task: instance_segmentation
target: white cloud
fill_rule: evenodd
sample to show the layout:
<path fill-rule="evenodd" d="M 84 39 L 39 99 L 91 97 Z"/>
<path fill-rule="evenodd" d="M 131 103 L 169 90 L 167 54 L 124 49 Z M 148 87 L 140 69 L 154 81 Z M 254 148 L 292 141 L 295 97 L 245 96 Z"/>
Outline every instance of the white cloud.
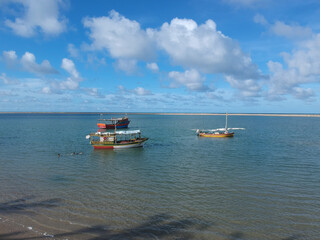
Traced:
<path fill-rule="evenodd" d="M 283 95 L 290 94 L 298 98 L 304 98 L 312 97 L 313 95 L 312 89 L 305 89 L 301 88 L 301 84 L 302 85 L 313 83 L 320 82 L 320 34 L 316 34 L 312 39 L 302 42 L 299 49 L 294 51 L 293 50 L 293 54 L 283 53 L 284 60 L 286 64 L 287 68 L 284 67 L 282 63 L 270 61 L 268 63 L 269 70 L 271 73 L 269 84 L 269 97 L 273 98 L 276 95 Z"/>
<path fill-rule="evenodd" d="M 133 88 L 132 92 L 137 95 L 141 96 L 152 95 L 151 91 L 150 91 L 146 89 L 141 87 L 138 87 L 134 89 Z"/>
<path fill-rule="evenodd" d="M 289 68 L 294 68 L 298 70 L 300 75 L 304 76 L 317 75 L 320 77 L 320 33 L 316 35 L 311 39 L 300 44 L 300 48 L 299 50 L 295 50 L 292 55 L 288 54 L 283 54 L 285 60 L 288 65 Z"/>
<path fill-rule="evenodd" d="M 90 96 L 98 98 L 102 98 L 106 97 L 102 94 L 100 92 L 98 88 L 86 88 L 84 89 L 89 95 Z"/>
<path fill-rule="evenodd" d="M 310 100 L 315 94 L 311 88 L 305 88 L 307 84 L 315 83 L 320 81 L 320 34 L 314 34 L 310 27 L 303 27 L 297 24 L 292 24 L 290 25 L 280 21 L 277 21 L 273 24 L 269 24 L 263 16 L 259 14 L 255 16 L 254 21 L 263 25 L 267 28 L 269 32 L 275 35 L 284 37 L 295 41 L 296 47 L 291 54 L 287 53 L 281 53 L 284 60 L 284 63 L 269 61 L 268 66 L 270 74 L 268 85 L 268 90 L 266 95 L 269 100 L 284 100 L 286 95 L 291 95 L 298 99 L 305 99 Z"/>
<path fill-rule="evenodd" d="M 204 86 L 205 78 L 201 76 L 201 75 L 197 70 L 193 69 L 189 70 L 184 71 L 186 72 L 181 72 L 173 71 L 169 72 L 168 76 L 173 80 L 170 85 L 171 88 L 176 88 L 182 86 L 188 87 L 186 88 L 193 91 L 203 91 L 208 89 L 208 87 Z"/>
<path fill-rule="evenodd" d="M 133 59 L 118 59 L 118 60 L 115 64 L 116 69 L 123 71 L 130 75 L 131 74 L 135 73 L 137 70 L 137 61 Z"/>
<path fill-rule="evenodd" d="M 259 14 L 256 14 L 254 17 L 254 21 L 255 23 L 259 23 L 259 24 L 267 26 L 268 24 L 268 22 L 263 15 Z"/>
<path fill-rule="evenodd" d="M 228 2 L 234 4 L 248 5 L 252 5 L 254 3 L 260 1 L 258 0 L 225 0 L 223 1 Z"/>
<path fill-rule="evenodd" d="M 62 61 L 62 63 L 61 68 L 62 68 L 68 72 L 73 78 L 79 78 L 79 74 L 72 60 L 65 58 Z"/>
<path fill-rule="evenodd" d="M 51 90 L 50 87 L 46 86 L 47 87 L 43 87 L 41 91 L 42 93 L 47 94 L 51 94 Z"/>
<path fill-rule="evenodd" d="M 292 93 L 295 98 L 304 100 L 306 99 L 310 99 L 310 98 L 315 96 L 315 95 L 314 91 L 310 88 L 305 89 L 300 87 L 296 87 L 294 88 L 293 89 L 293 93 Z"/>
<path fill-rule="evenodd" d="M 260 96 L 261 88 L 261 86 L 255 80 L 251 79 L 237 79 L 231 76 L 226 76 L 226 81 L 229 82 L 230 86 L 233 88 L 238 89 L 242 97 L 246 98 L 251 97 L 256 97 Z"/>
<path fill-rule="evenodd" d="M 62 61 L 61 68 L 65 70 L 70 76 L 63 80 L 52 80 L 50 86 L 46 86 L 42 88 L 42 93 L 48 94 L 55 93 L 62 93 L 63 90 L 77 90 L 79 87 L 79 83 L 83 80 L 78 72 L 74 63 L 71 59 L 63 58 Z"/>
<path fill-rule="evenodd" d="M 120 85 L 118 87 L 120 91 L 121 92 L 125 92 L 126 90 L 124 86 Z"/>
<path fill-rule="evenodd" d="M 276 21 L 272 26 L 271 24 L 270 29 L 271 33 L 272 33 L 279 36 L 285 37 L 289 39 L 295 39 L 293 40 L 300 39 L 304 39 L 309 38 L 312 36 L 312 32 L 311 28 L 307 27 L 303 27 L 296 24 L 294 25 L 288 25 L 281 21 Z"/>
<path fill-rule="evenodd" d="M 28 91 L 33 93 L 38 92 L 39 92 L 41 88 L 45 85 L 46 82 L 43 79 L 39 78 L 25 78 L 20 80 L 20 86 L 19 84 L 20 91 Z"/>
<path fill-rule="evenodd" d="M 269 2 L 273 0 L 225 0 L 223 1 L 237 8 L 240 7 L 247 7 L 251 8 L 256 7 L 261 7 L 270 5 Z"/>
<path fill-rule="evenodd" d="M 242 52 L 242 51 L 238 44 L 230 38 L 217 31 L 215 22 L 211 20 L 207 20 L 206 23 L 198 26 L 196 22 L 190 19 L 182 19 L 174 18 L 169 25 L 169 23 L 164 23 L 160 30 L 156 30 L 148 29 L 147 32 L 158 43 L 159 47 L 167 52 L 172 59 L 174 64 L 183 66 L 185 68 L 197 69 L 199 71 L 206 73 L 220 73 L 234 76 L 238 78 L 247 78 L 256 79 L 260 77 L 260 72 L 256 65 L 252 63 L 251 58 Z"/>
<path fill-rule="evenodd" d="M 74 63 L 70 60 L 65 58 L 62 61 L 61 67 L 71 75 L 62 81 L 56 80 L 51 80 L 51 86 L 48 86 L 48 81 L 41 78 L 26 78 L 21 81 L 18 79 L 10 78 L 4 73 L 1 74 L 0 79 L 6 85 L 14 85 L 13 91 L 17 90 L 21 92 L 26 89 L 35 93 L 42 93 L 46 94 L 57 93 L 61 93 L 61 90 L 75 90 L 79 88 L 79 83 L 82 79 L 79 74 L 75 67 Z M 3 57 L 6 63 L 15 63 L 17 66 L 22 67 L 23 70 L 39 75 L 48 74 L 59 73 L 50 64 L 48 60 L 44 60 L 41 64 L 36 63 L 36 59 L 33 53 L 27 52 L 19 59 L 14 51 L 3 51 Z"/>
<path fill-rule="evenodd" d="M 82 79 L 80 76 L 80 75 L 76 69 L 75 65 L 72 60 L 65 58 L 62 61 L 61 68 L 62 68 L 70 74 L 71 76 L 66 79 L 65 81 L 59 82 L 58 83 L 56 82 L 53 83 L 54 88 L 58 90 L 73 90 L 78 89 L 79 85 L 79 82 L 83 80 Z"/>
<path fill-rule="evenodd" d="M 156 73 L 159 72 L 159 68 L 157 64 L 158 63 L 153 62 L 151 63 L 147 63 L 147 65 L 146 65 L 148 69 L 152 70 L 151 71 Z"/>
<path fill-rule="evenodd" d="M 16 52 L 11 50 L 12 51 L 3 51 L 3 58 L 7 66 L 12 67 L 16 65 L 18 60 L 18 58 L 16 54 Z"/>
<path fill-rule="evenodd" d="M 3 82 L 3 83 L 7 85 L 10 84 L 18 84 L 19 82 L 19 80 L 7 77 L 8 76 L 4 73 L 2 73 L 0 77 L 0 78 Z"/>
<path fill-rule="evenodd" d="M 124 59 L 150 60 L 154 55 L 154 51 L 152 44 L 145 31 L 140 28 L 140 24 L 134 20 L 130 20 L 122 16 L 116 11 L 112 10 L 107 17 L 102 17 L 92 18 L 88 17 L 83 20 L 84 26 L 90 29 L 89 35 L 92 40 L 91 48 L 94 50 L 107 50 L 113 58 Z"/>
<path fill-rule="evenodd" d="M 243 53 L 238 43 L 217 30 L 215 22 L 210 19 L 203 24 L 199 25 L 191 19 L 181 19 L 175 18 L 169 23 L 164 23 L 160 29 L 151 29 L 143 30 L 138 22 L 126 18 L 113 10 L 105 17 L 88 17 L 83 20 L 83 25 L 90 29 L 89 36 L 93 42 L 85 48 L 88 50 L 107 50 L 112 58 L 116 59 L 114 67 L 129 74 L 134 74 L 137 70 L 137 65 L 138 61 L 146 61 L 146 67 L 154 72 L 158 72 L 160 67 L 154 62 L 147 62 L 154 57 L 157 47 L 167 53 L 172 60 L 173 64 L 181 66 L 185 69 L 192 69 L 185 72 L 187 80 L 181 80 L 181 74 L 173 71 L 170 78 L 175 79 L 172 83 L 170 87 L 185 86 L 190 90 L 204 90 L 203 79 L 200 73 L 217 74 L 224 74 L 240 80 L 250 79 L 253 81 L 261 78 L 261 72 L 257 66 L 247 54 Z"/>
<path fill-rule="evenodd" d="M 268 64 L 269 71 L 271 72 L 271 76 L 269 82 L 269 94 L 272 95 L 283 95 L 287 94 L 292 87 L 297 85 L 300 83 L 304 82 L 304 78 L 300 76 L 296 70 L 297 69 L 283 69 L 283 65 L 281 63 L 277 62 L 269 61 Z"/>
<path fill-rule="evenodd" d="M 76 80 L 70 77 L 69 77 L 64 81 L 59 83 L 59 86 L 58 84 L 57 89 L 64 90 L 74 90 L 78 88 L 79 86 L 79 81 Z"/>
<path fill-rule="evenodd" d="M 94 54 L 88 54 L 87 57 L 87 63 L 94 65 L 96 67 L 102 65 L 106 65 L 106 61 L 105 58 L 100 58 L 98 57 Z"/>
<path fill-rule="evenodd" d="M 254 22 L 262 25 L 266 27 L 270 33 L 279 36 L 294 40 L 308 39 L 308 38 L 312 37 L 313 33 L 311 28 L 307 27 L 304 27 L 297 24 L 292 24 L 290 25 L 285 23 L 281 21 L 277 21 L 273 24 L 268 23 L 264 16 L 260 14 L 256 14 L 254 17 Z"/>
<path fill-rule="evenodd" d="M 79 51 L 74 45 L 75 44 L 68 44 L 67 49 L 71 57 L 76 58 L 78 58 L 80 56 Z"/>
<path fill-rule="evenodd" d="M 16 67 L 14 66 L 22 67 L 22 69 L 28 72 L 42 75 L 45 74 L 55 74 L 59 72 L 53 68 L 48 60 L 44 60 L 41 64 L 36 63 L 36 59 L 33 53 L 27 52 L 22 56 L 20 60 L 19 60 L 17 55 L 16 52 L 11 50 L 12 51 L 3 51 L 3 58 L 6 64 L 10 67 Z"/>
<path fill-rule="evenodd" d="M 120 85 L 118 87 L 120 91 L 123 95 L 128 96 L 131 94 L 132 96 L 132 94 L 138 96 L 149 96 L 154 94 L 149 90 L 146 89 L 142 87 L 137 87 L 133 89 L 130 90 L 125 88 L 124 86 Z"/>
<path fill-rule="evenodd" d="M 66 19 L 59 16 L 59 5 L 63 4 L 63 0 L 48 0 L 44 1 L 32 0 L 14 0 L 8 1 L 23 6 L 23 16 L 18 17 L 13 21 L 8 19 L 5 21 L 5 25 L 13 30 L 15 34 L 25 37 L 33 37 L 40 29 L 44 34 L 51 35 L 58 35 L 66 30 Z"/>
<path fill-rule="evenodd" d="M 22 56 L 21 61 L 22 66 L 26 71 L 31 72 L 37 74 L 54 74 L 59 73 L 49 64 L 51 63 L 47 60 L 44 60 L 41 64 L 37 64 L 36 61 L 35 55 L 29 52 L 27 52 Z"/>

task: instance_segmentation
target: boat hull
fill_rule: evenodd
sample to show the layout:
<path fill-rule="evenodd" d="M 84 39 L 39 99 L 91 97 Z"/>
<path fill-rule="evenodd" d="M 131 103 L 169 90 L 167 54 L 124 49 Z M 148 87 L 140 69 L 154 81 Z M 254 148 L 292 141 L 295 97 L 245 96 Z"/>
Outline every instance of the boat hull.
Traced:
<path fill-rule="evenodd" d="M 144 142 L 148 140 L 148 138 L 142 138 L 144 139 L 133 141 L 122 141 L 118 143 L 92 143 L 94 149 L 121 149 L 132 148 L 143 147 Z"/>
<path fill-rule="evenodd" d="M 230 133 L 221 133 L 217 134 L 211 133 L 200 133 L 199 136 L 202 137 L 218 138 L 223 138 L 232 137 L 234 136 L 234 132 Z"/>
<path fill-rule="evenodd" d="M 101 129 L 113 129 L 115 128 L 115 124 L 110 124 L 98 123 L 97 126 Z M 122 121 L 124 122 L 120 122 L 116 124 L 116 128 L 118 129 L 123 128 L 128 128 L 128 126 L 130 122 L 131 121 Z"/>
<path fill-rule="evenodd" d="M 128 128 L 128 126 L 130 122 L 131 121 L 127 121 L 122 123 L 117 123 L 116 126 L 117 129 L 124 128 Z M 114 129 L 115 127 L 115 125 L 113 124 L 106 124 L 106 129 Z"/>

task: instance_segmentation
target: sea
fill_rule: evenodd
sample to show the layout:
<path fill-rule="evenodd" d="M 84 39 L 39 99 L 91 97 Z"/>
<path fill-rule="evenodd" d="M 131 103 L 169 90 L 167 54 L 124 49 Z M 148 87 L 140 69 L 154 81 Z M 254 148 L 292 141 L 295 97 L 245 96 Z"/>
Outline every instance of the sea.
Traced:
<path fill-rule="evenodd" d="M 234 138 L 198 138 L 194 129 L 225 127 L 225 116 L 128 115 L 130 121 L 129 130 L 140 129 L 143 137 L 149 137 L 143 148 L 112 150 L 94 150 L 85 136 L 91 132 L 97 131 L 98 114 L 0 114 L 0 221 L 6 221 L 52 239 L 203 239 L 226 240 L 240 239 L 253 240 L 307 240 L 320 239 L 320 117 L 228 116 L 228 127 L 245 128 L 245 130 L 235 130 Z M 103 118 L 120 117 L 106 114 Z"/>

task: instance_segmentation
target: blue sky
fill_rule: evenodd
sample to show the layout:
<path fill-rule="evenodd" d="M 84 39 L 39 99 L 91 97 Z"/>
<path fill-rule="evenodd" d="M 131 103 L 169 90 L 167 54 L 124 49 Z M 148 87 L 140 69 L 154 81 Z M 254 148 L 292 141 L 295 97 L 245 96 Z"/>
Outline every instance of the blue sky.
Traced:
<path fill-rule="evenodd" d="M 95 0 L 91 1 L 45 0 L 0 0 L 0 111 L 33 111 L 136 112 L 190 112 L 301 113 L 319 113 L 320 67 L 320 3 L 315 0 L 298 1 L 252 0 L 227 0 L 215 1 L 205 0 L 149 1 Z"/>

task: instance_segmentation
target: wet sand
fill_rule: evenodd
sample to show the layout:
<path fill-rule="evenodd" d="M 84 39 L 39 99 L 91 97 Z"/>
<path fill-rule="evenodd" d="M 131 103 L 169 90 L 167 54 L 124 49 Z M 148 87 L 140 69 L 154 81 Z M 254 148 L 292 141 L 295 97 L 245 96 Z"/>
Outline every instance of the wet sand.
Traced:
<path fill-rule="evenodd" d="M 44 233 L 39 232 L 31 228 L 15 222 L 12 219 L 4 218 L 0 215 L 0 239 L 3 240 L 16 240 L 37 239 L 44 240 L 51 239 L 49 240 L 56 239 L 58 239 L 51 236 L 46 236 L 46 234 Z"/>

